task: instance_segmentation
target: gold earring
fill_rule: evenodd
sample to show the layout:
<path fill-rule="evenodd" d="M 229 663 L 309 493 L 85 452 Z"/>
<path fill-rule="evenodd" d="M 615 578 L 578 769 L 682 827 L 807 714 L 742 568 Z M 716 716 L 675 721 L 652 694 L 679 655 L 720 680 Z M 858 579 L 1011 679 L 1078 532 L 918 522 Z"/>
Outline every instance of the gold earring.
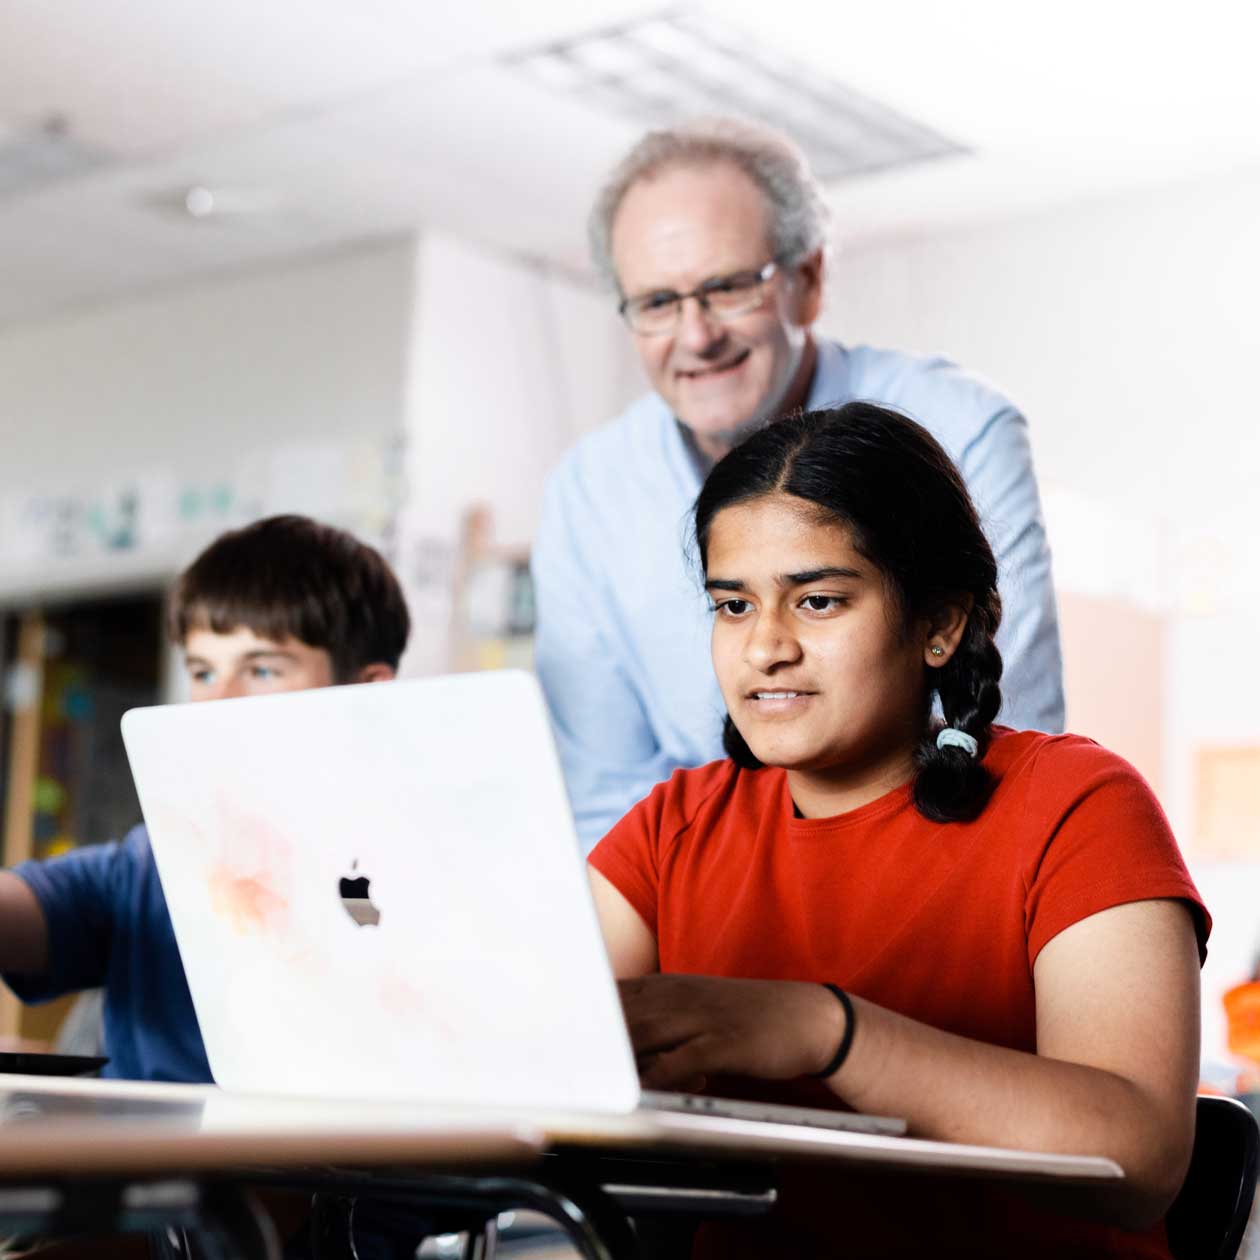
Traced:
<path fill-rule="evenodd" d="M 945 654 L 944 648 L 938 644 L 932 644 L 930 647 L 930 651 L 933 656 L 940 657 Z"/>

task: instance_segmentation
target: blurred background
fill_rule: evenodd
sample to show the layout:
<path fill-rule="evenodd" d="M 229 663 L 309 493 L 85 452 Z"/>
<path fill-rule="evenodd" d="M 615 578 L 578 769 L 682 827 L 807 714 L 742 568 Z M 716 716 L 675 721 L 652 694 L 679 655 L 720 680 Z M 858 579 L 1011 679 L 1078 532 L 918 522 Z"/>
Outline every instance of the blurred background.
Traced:
<path fill-rule="evenodd" d="M 467 0 L 450 7 L 383 0 L 192 4 L 189 0 L 0 0 L 0 624 L 4 709 L 1 767 L 5 864 L 118 835 L 139 816 L 116 731 L 124 708 L 180 695 L 160 623 L 164 586 L 220 530 L 275 511 L 305 511 L 381 544 L 400 571 L 414 611 L 410 674 L 528 662 L 532 607 L 526 564 L 545 475 L 565 448 L 645 388 L 627 336 L 585 257 L 584 216 L 603 173 L 647 125 L 705 112 L 748 113 L 791 131 L 826 178 L 837 226 L 823 331 L 846 340 L 944 354 L 993 379 L 1028 415 L 1049 525 L 1065 642 L 1069 726 L 1127 755 L 1155 786 L 1217 920 L 1205 983 L 1205 1073 L 1230 1088 L 1247 1064 L 1228 1052 L 1220 993 L 1250 974 L 1260 938 L 1260 532 L 1255 511 L 1260 444 L 1254 377 L 1260 358 L 1260 88 L 1250 5 L 894 1 L 683 6 L 562 0 Z M 60 1013 L 9 1007 L 0 1030 L 46 1036 Z"/>

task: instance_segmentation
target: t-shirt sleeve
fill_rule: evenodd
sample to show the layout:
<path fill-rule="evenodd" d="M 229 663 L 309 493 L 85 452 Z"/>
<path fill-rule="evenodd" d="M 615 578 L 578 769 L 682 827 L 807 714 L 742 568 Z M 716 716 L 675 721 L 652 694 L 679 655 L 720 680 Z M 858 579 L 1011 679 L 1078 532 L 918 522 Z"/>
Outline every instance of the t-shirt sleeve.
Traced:
<path fill-rule="evenodd" d="M 48 933 L 48 968 L 40 975 L 5 974 L 4 980 L 19 998 L 26 1002 L 39 1002 L 79 990 L 104 985 L 108 969 L 116 915 L 125 911 L 135 863 L 135 845 L 128 841 L 86 846 L 58 858 L 23 863 L 12 869 L 32 889 L 45 915 Z"/>
<path fill-rule="evenodd" d="M 663 830 L 668 826 L 669 798 L 674 784 L 673 780 L 658 785 L 626 814 L 602 839 L 589 856 L 590 865 L 612 883 L 637 912 L 654 935 L 658 934 L 659 857 Z"/>
<path fill-rule="evenodd" d="M 1029 967 L 1049 940 L 1073 924 L 1111 907 L 1148 899 L 1175 899 L 1184 902 L 1192 914 L 1201 960 L 1205 958 L 1211 919 L 1183 860 L 1164 813 L 1148 785 L 1128 763 L 1091 742 L 1070 737 L 1047 746 L 1041 754 L 1030 792 L 1032 810 L 1049 801 L 1051 811 L 1037 830 L 1043 838 L 1027 876 L 1026 911 Z"/>

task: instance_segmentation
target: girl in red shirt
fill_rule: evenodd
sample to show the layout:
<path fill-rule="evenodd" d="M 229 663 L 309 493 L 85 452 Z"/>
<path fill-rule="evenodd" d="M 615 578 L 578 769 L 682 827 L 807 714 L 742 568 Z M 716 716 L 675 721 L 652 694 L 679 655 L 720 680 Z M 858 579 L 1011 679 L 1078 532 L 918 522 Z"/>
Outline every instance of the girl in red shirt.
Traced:
<path fill-rule="evenodd" d="M 674 774 L 625 817 L 591 854 L 592 886 L 646 1087 L 716 1091 L 905 1117 L 915 1137 L 1110 1157 L 1127 1176 L 1076 1221 L 983 1183 L 871 1180 L 858 1172 L 787 1183 L 779 1211 L 762 1223 L 701 1231 L 700 1252 L 715 1255 L 1168 1255 L 1160 1220 L 1185 1175 L 1193 1134 L 1198 1047 L 1198 970 L 1209 923 L 1157 802 L 1133 768 L 1086 739 L 994 727 L 1000 703 L 996 564 L 960 475 L 934 438 L 907 418 L 866 403 L 772 423 L 714 466 L 695 505 L 695 538 L 713 608 L 712 659 L 727 708 L 725 761 Z"/>

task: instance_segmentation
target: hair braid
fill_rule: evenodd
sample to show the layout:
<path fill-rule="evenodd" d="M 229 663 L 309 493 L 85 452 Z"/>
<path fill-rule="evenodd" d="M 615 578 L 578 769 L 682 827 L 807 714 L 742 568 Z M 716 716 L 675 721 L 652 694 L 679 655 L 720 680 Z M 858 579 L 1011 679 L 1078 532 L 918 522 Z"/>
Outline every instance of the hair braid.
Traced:
<path fill-rule="evenodd" d="M 979 816 L 994 788 L 994 780 L 982 763 L 989 741 L 991 726 L 1000 706 L 1002 661 L 992 635 L 998 621 L 993 607 L 974 607 L 961 640 L 947 664 L 935 671 L 934 686 L 940 698 L 945 725 L 972 735 L 979 745 L 976 755 L 954 745 L 937 746 L 938 723 L 930 726 L 916 753 L 917 775 L 914 782 L 915 806 L 927 817 L 939 822 L 966 821 Z M 998 603 L 995 591 L 991 603 Z"/>

